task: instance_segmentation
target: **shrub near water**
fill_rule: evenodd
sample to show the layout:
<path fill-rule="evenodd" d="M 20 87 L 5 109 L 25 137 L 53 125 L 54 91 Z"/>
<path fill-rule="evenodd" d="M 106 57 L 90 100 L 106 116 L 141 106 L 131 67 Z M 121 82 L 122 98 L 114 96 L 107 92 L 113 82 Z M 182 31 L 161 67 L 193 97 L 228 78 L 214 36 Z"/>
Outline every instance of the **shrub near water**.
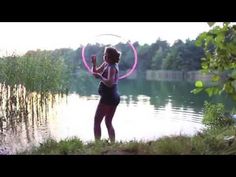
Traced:
<path fill-rule="evenodd" d="M 211 104 L 207 102 L 205 102 L 204 105 L 204 112 L 203 123 L 211 128 L 221 128 L 229 126 L 231 126 L 235 123 L 233 119 L 231 118 L 229 114 L 227 115 L 223 104 L 221 103 L 215 104 Z"/>
<path fill-rule="evenodd" d="M 28 91 L 46 92 L 50 91 L 51 92 L 64 92 L 68 90 L 70 79 L 69 81 L 70 74 L 70 70 L 68 66 L 64 63 L 64 59 L 60 57 L 58 58 L 53 57 L 50 53 L 45 52 L 45 53 L 42 52 L 37 54 L 31 55 L 29 54 L 21 57 L 13 56 L 8 57 L 4 57 L 0 59 L 0 82 L 12 86 L 16 84 L 21 84 L 25 86 Z"/>
<path fill-rule="evenodd" d="M 83 150 L 83 145 L 81 140 L 76 138 L 70 138 L 72 139 L 68 139 L 62 140 L 58 142 L 52 139 L 48 139 L 48 140 L 41 144 L 40 144 L 39 148 L 34 147 L 32 150 L 31 154 L 42 154 L 40 155 L 47 154 L 53 155 L 56 154 L 66 155 L 73 154 L 81 154 Z"/>

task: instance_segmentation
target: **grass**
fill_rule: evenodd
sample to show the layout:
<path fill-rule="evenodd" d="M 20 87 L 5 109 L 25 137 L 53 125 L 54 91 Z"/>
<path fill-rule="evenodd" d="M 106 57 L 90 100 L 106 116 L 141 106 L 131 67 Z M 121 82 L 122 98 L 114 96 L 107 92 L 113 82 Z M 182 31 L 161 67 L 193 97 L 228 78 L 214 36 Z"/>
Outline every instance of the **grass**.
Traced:
<path fill-rule="evenodd" d="M 50 139 L 41 144 L 37 147 L 32 148 L 30 151 L 26 151 L 18 154 L 26 154 L 49 155 L 232 155 L 236 154 L 236 142 L 234 141 L 229 142 L 223 139 L 227 136 L 234 136 L 236 131 L 236 127 L 229 127 L 227 128 L 214 130 L 212 129 L 197 133 L 196 135 L 191 137 L 183 135 L 175 136 L 165 137 L 155 140 L 146 142 L 140 141 L 136 141 L 109 143 L 109 140 L 103 140 L 96 142 L 91 142 L 83 143 L 79 138 L 75 137 L 68 139 L 62 140 L 58 142 L 52 139 Z"/>

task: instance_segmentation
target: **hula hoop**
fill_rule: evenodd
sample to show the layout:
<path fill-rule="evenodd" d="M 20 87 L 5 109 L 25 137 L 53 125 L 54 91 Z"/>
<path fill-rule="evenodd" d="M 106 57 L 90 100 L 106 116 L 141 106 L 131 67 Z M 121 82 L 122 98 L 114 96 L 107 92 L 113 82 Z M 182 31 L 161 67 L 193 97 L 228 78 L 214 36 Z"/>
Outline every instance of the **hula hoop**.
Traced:
<path fill-rule="evenodd" d="M 119 79 L 123 79 L 127 77 L 133 73 L 137 65 L 138 58 L 137 56 L 137 52 L 135 48 L 131 42 L 129 41 L 127 42 L 129 46 L 132 50 L 134 54 L 134 63 L 131 69 L 125 74 L 121 76 L 119 76 Z M 88 71 L 90 73 L 92 73 L 91 69 L 87 63 L 86 61 L 85 54 L 85 50 L 86 46 L 85 45 L 82 49 L 82 60 L 85 67 Z M 120 36 L 112 34 L 102 34 L 97 36 L 108 35 L 113 36 L 121 38 Z"/>

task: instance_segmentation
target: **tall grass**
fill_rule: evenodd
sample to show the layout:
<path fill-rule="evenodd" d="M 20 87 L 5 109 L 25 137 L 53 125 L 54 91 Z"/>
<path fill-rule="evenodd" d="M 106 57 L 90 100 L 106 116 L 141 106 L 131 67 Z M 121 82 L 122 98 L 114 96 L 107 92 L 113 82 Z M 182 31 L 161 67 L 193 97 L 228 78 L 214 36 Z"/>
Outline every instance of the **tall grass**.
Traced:
<path fill-rule="evenodd" d="M 215 133 L 207 131 L 195 135 L 191 137 L 182 135 L 176 136 L 163 137 L 159 139 L 147 142 L 137 141 L 122 142 L 110 143 L 106 140 L 102 140 L 97 142 L 91 142 L 83 143 L 79 138 L 75 137 L 68 139 L 57 141 L 50 139 L 43 142 L 37 147 L 33 147 L 30 151 L 19 152 L 19 154 L 33 154 L 66 155 L 130 155 L 229 155 L 227 154 L 236 155 L 236 141 L 234 141 L 230 144 L 224 140 L 224 136 L 228 136 L 235 135 L 236 127 L 232 127 L 228 130 L 222 129 L 216 137 Z"/>
<path fill-rule="evenodd" d="M 70 69 L 68 65 L 66 65 L 64 59 L 60 57 L 55 57 L 47 52 L 42 52 L 38 53 L 31 55 L 30 54 L 22 56 L 11 56 L 0 58 L 0 82 L 12 86 L 21 84 L 25 86 L 28 92 L 37 91 L 35 92 L 45 93 L 49 91 L 53 93 L 58 92 L 65 92 L 69 89 L 70 81 Z"/>

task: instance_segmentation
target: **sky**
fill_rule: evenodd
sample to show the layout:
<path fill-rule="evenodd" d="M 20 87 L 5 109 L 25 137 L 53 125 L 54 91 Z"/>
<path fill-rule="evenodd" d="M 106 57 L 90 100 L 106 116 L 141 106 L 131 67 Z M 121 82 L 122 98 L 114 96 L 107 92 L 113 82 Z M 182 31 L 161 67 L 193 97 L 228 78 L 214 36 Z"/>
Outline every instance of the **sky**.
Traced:
<path fill-rule="evenodd" d="M 211 29 L 206 22 L 0 22 L 0 55 L 3 56 L 11 55 L 13 52 L 17 54 L 21 55 L 30 50 L 35 50 L 39 49 L 44 50 L 52 50 L 62 48 L 69 48 L 76 49 L 82 45 L 85 45 L 89 43 L 99 43 L 110 44 L 129 41 L 134 42 L 138 41 L 142 45 L 155 43 L 157 39 L 166 40 L 171 46 L 175 40 L 180 39 L 184 41 L 187 39 L 195 39 L 201 33 Z M 113 34 L 111 35 L 100 35 L 102 34 Z M 114 35 L 120 36 L 118 38 Z"/>

